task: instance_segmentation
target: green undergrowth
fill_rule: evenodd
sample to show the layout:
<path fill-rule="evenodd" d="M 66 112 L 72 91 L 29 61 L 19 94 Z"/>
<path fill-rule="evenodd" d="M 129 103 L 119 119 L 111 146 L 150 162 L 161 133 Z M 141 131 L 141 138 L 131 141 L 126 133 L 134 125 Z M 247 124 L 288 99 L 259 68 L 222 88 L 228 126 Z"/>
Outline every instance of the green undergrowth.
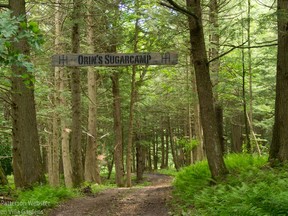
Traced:
<path fill-rule="evenodd" d="M 176 169 L 175 168 L 171 168 L 169 169 L 165 169 L 157 170 L 157 173 L 170 176 L 175 177 L 177 174 L 178 173 Z"/>
<path fill-rule="evenodd" d="M 25 190 L 18 190 L 14 191 L 14 198 L 17 200 L 13 201 L 5 200 L 0 207 L 0 215 L 29 215 L 44 215 L 44 209 L 55 207 L 58 203 L 66 199 L 69 199 L 81 195 L 77 190 L 63 187 L 52 187 L 48 185 L 43 185 L 41 186 L 36 186 L 31 189 Z"/>
<path fill-rule="evenodd" d="M 68 188 L 63 186 L 57 187 L 52 187 L 47 184 L 35 186 L 33 188 L 24 190 L 16 189 L 13 180 L 13 176 L 8 176 L 9 184 L 5 186 L 0 186 L 0 193 L 3 198 L 4 199 L 0 199 L 0 216 L 21 215 L 21 216 L 32 215 L 38 216 L 39 215 L 45 215 L 47 209 L 55 207 L 63 201 L 77 197 L 86 195 L 85 188 L 89 187 L 89 192 L 95 194 L 107 189 L 116 187 L 117 186 L 110 181 L 104 181 L 101 185 L 97 184 L 87 183 L 88 182 L 83 183 L 81 187 L 76 189 Z"/>
<path fill-rule="evenodd" d="M 261 157 L 244 154 L 233 154 L 226 157 L 225 161 L 230 173 L 224 181 L 213 186 L 211 184 L 210 173 L 208 168 L 207 161 L 200 162 L 192 166 L 182 169 L 176 176 L 174 183 L 174 198 L 175 215 L 208 215 L 231 216 L 229 215 L 246 216 L 261 216 L 288 215 L 288 181 L 287 166 L 275 168 L 270 168 L 267 164 L 267 157 Z"/>

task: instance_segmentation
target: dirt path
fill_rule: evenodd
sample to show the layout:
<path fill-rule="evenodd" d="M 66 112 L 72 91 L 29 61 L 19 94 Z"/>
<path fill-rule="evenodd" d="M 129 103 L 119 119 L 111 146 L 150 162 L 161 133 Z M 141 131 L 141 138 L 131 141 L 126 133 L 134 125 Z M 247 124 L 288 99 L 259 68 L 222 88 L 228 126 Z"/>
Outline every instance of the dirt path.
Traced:
<path fill-rule="evenodd" d="M 124 188 L 110 189 L 102 192 L 92 197 L 91 196 L 78 198 L 64 203 L 60 206 L 49 213 L 48 216 L 168 216 L 169 214 L 168 203 L 171 198 L 171 184 L 172 178 L 165 175 L 155 174 L 146 175 L 148 181 L 150 181 L 153 185 L 142 188 Z"/>

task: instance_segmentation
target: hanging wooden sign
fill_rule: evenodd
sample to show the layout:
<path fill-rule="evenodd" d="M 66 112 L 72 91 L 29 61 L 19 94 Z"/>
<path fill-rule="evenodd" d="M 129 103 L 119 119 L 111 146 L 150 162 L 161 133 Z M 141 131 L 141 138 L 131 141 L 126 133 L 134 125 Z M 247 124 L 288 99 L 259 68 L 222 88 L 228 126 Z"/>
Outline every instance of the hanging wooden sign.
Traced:
<path fill-rule="evenodd" d="M 168 53 L 133 53 L 129 54 L 107 53 L 85 54 L 58 54 L 52 56 L 52 65 L 56 67 L 61 67 L 70 66 L 74 67 L 95 66 L 117 66 L 140 65 L 174 65 L 178 63 L 178 53 L 166 52 Z"/>

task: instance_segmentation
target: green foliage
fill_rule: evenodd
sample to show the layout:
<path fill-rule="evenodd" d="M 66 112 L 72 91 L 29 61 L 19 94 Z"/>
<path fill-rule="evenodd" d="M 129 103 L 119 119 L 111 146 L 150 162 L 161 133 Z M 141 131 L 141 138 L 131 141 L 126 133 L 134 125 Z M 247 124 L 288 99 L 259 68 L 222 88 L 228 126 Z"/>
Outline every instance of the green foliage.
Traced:
<path fill-rule="evenodd" d="M 234 172 L 244 172 L 248 171 L 252 169 L 257 169 L 264 165 L 267 161 L 267 157 L 262 157 L 246 154 L 230 154 L 225 158 L 225 162 L 227 167 L 229 171 Z"/>
<path fill-rule="evenodd" d="M 22 39 L 27 39 L 30 46 L 34 48 L 39 50 L 41 45 L 45 42 L 42 34 L 36 22 L 32 22 L 26 23 L 25 19 L 21 16 L 19 17 L 15 17 L 11 16 L 11 11 L 5 11 L 1 13 L 0 22 L 0 58 L 2 65 L 7 66 L 14 64 L 26 67 L 28 71 L 32 71 L 33 68 L 31 63 L 28 62 L 29 58 L 26 56 L 12 49 L 12 43 L 17 42 Z M 22 29 L 19 31 L 19 27 Z"/>
<path fill-rule="evenodd" d="M 193 139 L 189 140 L 191 139 L 185 137 L 181 138 L 177 141 L 177 144 L 179 147 L 183 147 L 185 150 L 190 151 L 194 149 L 194 148 L 198 146 L 199 142 L 197 139 Z"/>
<path fill-rule="evenodd" d="M 209 186 L 209 182 L 211 181 L 210 171 L 209 170 L 207 161 L 201 161 L 191 166 L 183 168 L 176 176 L 176 177 L 173 184 L 174 184 L 175 189 L 174 193 L 177 197 L 181 197 L 181 200 L 186 200 L 187 202 L 183 204 L 186 208 L 189 204 L 190 205 L 189 201 L 193 200 L 194 195 L 204 188 L 208 186 Z"/>
<path fill-rule="evenodd" d="M 40 50 L 41 46 L 45 41 L 42 33 L 37 22 L 29 21 L 24 29 L 25 30 L 23 36 L 21 37 L 25 37 L 27 38 L 30 45 L 32 47 L 36 50 Z"/>
<path fill-rule="evenodd" d="M 1 165 L 3 169 L 5 174 L 7 175 L 11 175 L 12 171 L 12 151 L 11 144 L 0 141 L 0 157 L 4 157 L 0 159 Z M 6 137 L 8 141 L 8 139 L 7 135 Z"/>
<path fill-rule="evenodd" d="M 255 215 L 286 215 L 288 211 L 288 177 L 286 173 L 287 167 L 274 169 L 266 166 L 267 157 L 261 157 L 244 154 L 235 154 L 227 156 L 225 161 L 230 173 L 222 183 L 212 186 L 209 183 L 209 172 L 207 162 L 202 162 L 186 168 L 180 171 L 174 182 L 175 189 L 174 194 L 175 198 L 179 201 L 181 209 L 184 209 L 183 212 L 179 211 L 182 215 L 222 215 L 226 216 L 231 215 L 251 216 Z"/>
<path fill-rule="evenodd" d="M 8 184 L 6 185 L 0 185 L 0 196 L 15 198 L 17 198 L 17 191 L 15 190 L 14 177 L 15 176 L 10 175 L 8 177 L 7 175 Z M 1 207 L 0 209 L 1 211 Z"/>
<path fill-rule="evenodd" d="M 15 202 L 6 203 L 5 205 L 0 206 L 0 215 L 43 215 L 44 213 L 43 209 L 53 207 L 61 201 L 70 198 L 74 197 L 78 195 L 77 191 L 68 188 L 62 187 L 53 188 L 53 187 L 46 185 L 41 186 L 37 186 L 30 190 L 19 191 L 17 201 Z"/>
<path fill-rule="evenodd" d="M 157 170 L 157 173 L 166 175 L 170 176 L 174 176 L 173 177 L 177 175 L 178 172 L 177 171 L 175 168 L 171 168 L 167 169 L 163 169 Z"/>
<path fill-rule="evenodd" d="M 195 196 L 195 213 L 202 215 L 230 215 L 234 214 L 239 215 L 285 215 L 288 211 L 288 185 L 287 187 L 288 178 L 278 178 L 279 176 L 275 173 L 270 173 L 266 171 L 260 171 L 254 170 L 240 177 L 242 182 L 239 181 L 237 185 L 223 184 L 218 185 L 214 188 L 205 188 L 200 194 Z M 286 172 L 283 169 L 282 172 Z"/>
<path fill-rule="evenodd" d="M 1 13 L 0 22 L 0 59 L 3 65 L 4 64 L 8 64 L 11 60 L 11 56 L 13 56 L 13 53 L 10 52 L 11 43 L 13 42 L 13 36 L 14 38 L 16 36 L 18 29 L 18 27 L 19 19 L 15 18 L 16 17 L 11 17 L 11 12 L 6 11 Z M 16 37 L 14 40 L 17 40 Z"/>

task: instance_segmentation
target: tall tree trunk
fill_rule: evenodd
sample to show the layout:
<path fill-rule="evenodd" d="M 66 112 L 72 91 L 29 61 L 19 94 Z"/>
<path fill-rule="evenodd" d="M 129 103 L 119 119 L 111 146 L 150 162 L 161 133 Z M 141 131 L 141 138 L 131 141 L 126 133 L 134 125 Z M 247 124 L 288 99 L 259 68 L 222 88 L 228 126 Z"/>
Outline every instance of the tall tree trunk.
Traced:
<path fill-rule="evenodd" d="M 114 154 L 115 165 L 116 177 L 116 182 L 117 186 L 122 187 L 124 186 L 124 176 L 123 155 L 123 147 L 122 130 L 121 109 L 120 86 L 119 88 L 119 74 L 115 71 L 111 77 L 112 83 L 113 102 L 114 112 L 114 131 L 115 135 Z"/>
<path fill-rule="evenodd" d="M 248 65 L 249 83 L 249 95 L 250 101 L 249 113 L 249 117 L 251 125 L 251 130 L 253 134 L 253 85 L 252 68 L 252 58 L 251 41 L 251 0 L 248 0 L 248 22 L 247 31 L 248 49 Z"/>
<path fill-rule="evenodd" d="M 119 81 L 119 72 L 114 71 L 111 76 L 112 85 L 113 105 L 114 130 L 114 157 L 116 177 L 116 183 L 118 187 L 124 187 L 125 183 L 124 182 L 124 175 L 123 152 L 123 142 L 122 127 L 121 104 L 120 88 Z M 119 25 L 120 10 L 119 8 L 121 0 L 113 0 L 113 6 L 112 4 L 113 10 L 113 21 L 105 24 L 109 26 L 113 26 L 115 30 L 118 29 Z M 117 45 L 119 42 L 119 31 L 115 31 L 110 35 L 110 39 L 109 44 L 108 51 L 113 53 L 117 53 Z"/>
<path fill-rule="evenodd" d="M 91 182 L 95 182 L 99 184 L 101 183 L 100 173 L 98 164 L 97 155 L 97 124 L 96 120 L 97 120 L 97 80 L 97 75 L 93 67 L 88 67 L 88 78 L 87 82 L 88 90 L 89 103 L 88 114 L 88 136 L 86 149 L 85 160 L 85 164 L 84 177 L 86 181 Z M 93 13 L 93 1 L 89 0 L 88 5 L 89 8 L 87 18 L 87 38 L 89 45 L 89 52 L 92 53 L 95 51 L 94 42 L 94 33 L 93 28 L 94 24 Z"/>
<path fill-rule="evenodd" d="M 242 114 L 238 114 L 233 117 L 232 116 L 231 133 L 231 151 L 235 153 L 241 153 L 242 151 L 243 135 L 242 131 L 242 126 L 241 126 L 243 121 L 241 121 Z"/>
<path fill-rule="evenodd" d="M 247 108 L 246 91 L 246 77 L 245 60 L 245 53 L 243 49 L 242 52 L 242 94 L 243 106 L 243 110 L 245 130 L 245 136 L 247 152 L 251 153 L 251 146 L 250 133 L 247 116 Z"/>
<path fill-rule="evenodd" d="M 73 179 L 73 186 L 78 188 L 83 181 L 84 177 L 82 157 L 81 134 L 82 136 L 81 121 L 81 90 L 80 71 L 80 67 L 71 67 L 71 82 L 72 104 L 72 130 L 71 145 L 71 149 L 73 160 L 72 159 Z M 80 35 L 79 20 L 81 16 L 80 12 L 82 5 L 82 1 L 78 0 L 73 0 L 73 9 L 72 20 L 73 24 L 72 29 L 72 53 L 79 53 L 80 47 Z"/>
<path fill-rule="evenodd" d="M 199 103 L 195 103 L 193 108 L 194 112 L 194 123 L 195 133 L 195 137 L 198 142 L 198 145 L 194 148 L 192 153 L 193 155 L 193 162 L 200 161 L 204 159 L 205 157 L 204 147 L 203 136 L 202 127 L 200 118 L 200 114 Z M 192 83 L 192 88 L 193 94 L 197 94 L 197 86 L 195 74 L 195 70 L 193 68 L 191 71 L 192 78 L 193 76 Z M 191 66 L 193 63 L 192 57 L 191 55 L 190 62 L 191 60 Z M 196 96 L 195 98 L 196 102 L 198 98 Z"/>
<path fill-rule="evenodd" d="M 217 128 L 219 136 L 221 149 L 221 150 L 224 155 L 225 151 L 224 133 L 223 130 L 224 132 L 223 125 L 223 109 L 221 105 L 219 104 L 218 103 L 215 107 L 216 118 Z"/>
<path fill-rule="evenodd" d="M 49 161 L 51 162 L 47 164 L 52 167 L 48 168 L 49 183 L 54 186 L 59 186 L 60 182 L 59 169 L 59 154 L 60 132 L 60 119 L 57 107 L 59 107 L 60 103 L 60 70 L 62 70 L 58 67 L 55 67 L 54 72 L 54 87 L 55 91 L 54 96 L 54 111 L 53 115 L 52 138 L 51 146 L 48 152 Z M 61 50 L 60 42 L 61 32 L 61 18 L 60 5 L 61 1 L 60 0 L 56 0 L 55 3 L 55 18 L 54 22 L 55 26 L 55 51 L 58 52 Z"/>
<path fill-rule="evenodd" d="M 62 160 L 63 166 L 64 178 L 65 186 L 70 188 L 73 187 L 72 174 L 72 167 L 70 151 L 70 143 L 69 134 L 72 132 L 67 123 L 66 115 L 62 115 L 60 119 L 61 131 L 61 146 Z M 67 71 L 62 69 L 60 71 L 60 107 L 63 109 L 68 106 L 66 99 L 65 91 L 67 84 L 66 79 L 67 81 Z"/>
<path fill-rule="evenodd" d="M 169 166 L 169 133 L 166 129 L 165 138 L 166 146 L 166 150 L 165 153 L 166 151 L 165 155 L 166 153 L 165 160 L 165 167 L 168 168 Z"/>
<path fill-rule="evenodd" d="M 58 142 L 58 146 L 56 144 L 54 149 L 60 151 L 59 146 L 60 141 L 61 143 L 61 152 L 62 160 L 61 167 L 63 163 L 64 180 L 66 187 L 73 187 L 72 176 L 72 170 L 69 141 L 69 135 L 71 131 L 68 127 L 67 121 L 67 117 L 64 113 L 60 114 L 58 112 L 58 119 L 59 117 L 58 125 L 58 129 L 61 134 L 59 134 Z M 67 84 L 67 73 L 66 69 L 62 68 L 55 68 L 55 77 L 59 79 L 56 83 L 57 89 L 55 90 L 59 92 L 57 95 L 58 101 L 57 106 L 61 108 L 61 110 L 65 109 L 68 105 L 66 99 L 65 91 Z M 56 9 L 55 18 L 55 50 L 58 52 L 63 51 L 63 46 L 62 48 L 60 39 L 62 35 L 61 28 L 62 24 L 61 20 L 62 20 L 61 4 L 64 2 L 61 0 L 55 0 L 55 11 Z M 60 163 L 59 159 L 58 160 L 58 165 L 56 160 L 54 167 L 55 166 L 59 167 L 59 163 Z M 58 154 L 57 158 L 59 158 L 59 153 Z M 53 163 L 53 160 L 50 161 Z M 56 168 L 53 169 L 56 170 Z M 56 126 L 55 127 L 56 130 Z"/>
<path fill-rule="evenodd" d="M 202 128 L 200 118 L 199 101 L 197 95 L 197 86 L 195 73 L 195 69 L 191 67 L 192 64 L 193 66 L 193 59 L 191 55 L 190 53 L 187 63 L 187 68 L 189 64 L 188 62 L 190 62 L 190 66 L 187 70 L 190 71 L 191 76 L 192 92 L 194 104 L 193 108 L 194 118 L 194 135 L 192 132 L 192 124 L 191 127 L 190 125 L 191 129 L 189 136 L 190 136 L 198 141 L 198 145 L 191 151 L 191 163 L 195 163 L 196 161 L 200 161 L 204 159 L 205 157 Z"/>
<path fill-rule="evenodd" d="M 272 141 L 269 154 L 269 159 L 272 164 L 277 161 L 283 162 L 288 160 L 288 123 L 287 125 L 288 119 L 287 105 L 288 103 L 288 54 L 287 50 L 288 42 L 288 4 L 287 0 L 278 0 L 277 14 L 278 24 L 278 43 L 277 64 L 276 87 L 275 113 L 275 120 L 274 124 Z"/>
<path fill-rule="evenodd" d="M 209 67 L 206 52 L 203 30 L 201 8 L 200 4 L 200 0 L 186 0 L 188 10 L 194 13 L 195 17 L 189 16 L 188 18 L 190 34 L 191 53 L 193 60 L 195 71 L 197 85 L 197 89 L 200 107 L 200 111 L 201 121 L 203 127 L 205 147 L 209 166 L 211 172 L 212 178 L 216 179 L 223 176 L 228 172 L 225 165 L 221 149 L 218 131 L 217 130 L 216 118 L 213 100 L 213 95 L 212 88 L 209 71 Z"/>
<path fill-rule="evenodd" d="M 161 127 L 161 134 L 160 132 L 161 138 L 161 164 L 160 168 L 163 169 L 165 168 L 165 137 L 163 129 Z"/>
<path fill-rule="evenodd" d="M 193 138 L 192 129 L 192 118 L 191 107 L 191 103 L 190 94 L 188 100 L 188 105 L 187 107 L 188 111 L 186 119 L 187 119 L 187 124 L 186 122 L 187 128 L 187 135 L 189 138 L 189 142 L 191 142 Z M 186 62 L 187 72 L 186 70 L 187 82 L 186 87 L 188 92 L 190 91 L 191 87 L 190 83 L 191 79 L 190 78 L 191 74 L 190 69 L 191 67 L 189 66 L 190 58 L 191 57 L 187 56 L 186 59 L 187 64 Z M 187 165 L 192 164 L 193 164 L 193 151 L 192 149 L 186 153 L 190 155 L 187 155 L 189 159 L 190 160 L 185 162 L 187 162 Z"/>
<path fill-rule="evenodd" d="M 114 158 L 113 156 L 111 163 L 108 162 L 107 164 L 108 170 L 107 180 L 108 179 L 112 178 L 111 177 L 112 172 L 114 163 Z"/>
<path fill-rule="evenodd" d="M 132 163 L 131 165 L 132 159 L 132 147 L 133 141 L 134 119 L 134 107 L 136 100 L 136 96 L 137 92 L 135 84 L 136 84 L 136 66 L 133 65 L 132 68 L 131 90 L 130 103 L 129 124 L 128 131 L 127 156 L 126 157 L 126 162 L 127 180 L 127 187 L 131 187 L 132 185 L 131 179 L 131 175 Z"/>
<path fill-rule="evenodd" d="M 153 166 L 154 170 L 157 170 L 158 168 L 158 135 L 156 131 L 154 131 L 153 134 L 153 143 L 152 141 L 153 149 Z"/>
<path fill-rule="evenodd" d="M 59 169 L 59 153 L 60 129 L 60 122 L 58 112 L 56 108 L 59 104 L 59 87 L 58 89 L 59 83 L 58 85 L 59 79 L 59 70 L 55 68 L 55 87 L 56 93 L 54 93 L 54 105 L 55 107 L 53 115 L 52 132 L 52 140 L 50 148 L 49 146 L 48 157 L 50 157 L 51 158 L 47 160 L 52 162 L 47 164 L 52 168 L 48 168 L 49 174 L 48 172 L 49 182 L 52 186 L 59 186 L 60 182 Z"/>
<path fill-rule="evenodd" d="M 70 154 L 69 139 L 69 135 L 71 132 L 71 130 L 67 128 L 66 127 L 66 123 L 64 119 L 61 124 L 62 130 L 62 140 L 61 145 L 62 143 L 62 158 L 63 164 L 64 178 L 65 186 L 70 188 L 73 187 L 72 172 L 72 167 Z"/>
<path fill-rule="evenodd" d="M 173 137 L 173 131 L 171 125 L 170 117 L 168 117 L 168 122 L 167 120 L 168 126 L 168 130 L 170 143 L 171 151 L 172 156 L 174 164 L 176 170 L 178 171 L 180 167 L 179 167 L 177 155 L 174 142 Z"/>
<path fill-rule="evenodd" d="M 136 172 L 137 181 L 139 182 L 143 180 L 143 175 L 145 168 L 145 151 L 144 146 L 141 145 L 140 140 L 140 135 L 138 134 L 137 133 L 135 142 L 136 144 L 136 151 L 137 167 L 137 174 Z"/>
<path fill-rule="evenodd" d="M 34 85 L 33 83 L 34 75 L 25 68 L 17 65 L 12 66 L 13 75 L 11 79 L 12 81 L 12 115 L 13 127 L 12 131 L 13 147 L 12 154 L 13 152 L 13 170 L 15 183 L 16 187 L 31 187 L 34 183 L 44 181 L 44 176 L 41 155 L 40 151 L 39 138 L 37 128 L 35 103 L 34 94 Z M 26 18 L 25 0 L 9 0 L 10 7 L 13 16 L 21 16 L 25 18 L 24 23 L 27 23 Z M 11 45 L 14 52 L 28 56 L 30 55 L 30 48 L 27 39 L 23 38 Z M 21 26 L 18 31 L 22 31 Z"/>
<path fill-rule="evenodd" d="M 134 109 L 137 96 L 136 77 L 136 69 L 137 69 L 135 65 L 133 65 L 132 68 L 131 88 L 130 103 L 129 124 L 128 133 L 127 154 L 126 166 L 127 174 L 127 187 L 131 187 L 132 186 L 131 179 L 131 165 L 133 140 L 134 118 Z M 135 22 L 134 43 L 134 52 L 137 53 L 138 40 L 139 28 L 139 22 L 140 18 L 138 17 L 139 15 L 139 1 L 137 0 L 135 2 L 136 19 Z"/>
<path fill-rule="evenodd" d="M 3 169 L 0 163 L 0 185 L 3 186 L 8 184 L 8 181 Z"/>
<path fill-rule="evenodd" d="M 136 165 L 137 167 L 136 163 L 137 161 L 136 162 L 137 158 L 136 160 L 136 153 L 137 155 L 136 150 L 135 144 L 133 144 L 132 149 L 132 173 L 136 172 L 136 168 L 137 170 Z"/>
<path fill-rule="evenodd" d="M 148 170 L 151 171 L 152 171 L 152 158 L 151 147 L 151 143 L 149 143 L 148 150 L 147 149 L 148 153 L 147 151 L 148 157 L 147 155 L 148 159 L 147 157 L 148 165 Z"/>
<path fill-rule="evenodd" d="M 249 153 L 252 151 L 251 146 L 250 133 L 248 121 L 247 116 L 247 106 L 246 87 L 246 79 L 247 73 L 246 68 L 245 51 L 243 48 L 241 52 L 242 64 L 242 93 L 243 109 L 243 113 L 245 129 L 245 142 L 247 150 Z M 245 21 L 243 17 L 242 18 L 242 43 L 245 43 L 244 34 L 245 34 L 245 30 L 244 25 L 245 27 Z"/>
<path fill-rule="evenodd" d="M 209 5 L 209 10 L 210 32 L 209 39 L 210 45 L 209 54 L 210 60 L 213 59 L 217 59 L 210 63 L 210 69 L 212 80 L 212 86 L 214 89 L 214 101 L 215 105 L 216 117 L 217 126 L 220 142 L 222 152 L 224 152 L 225 147 L 224 143 L 223 128 L 223 109 L 221 104 L 218 98 L 218 93 L 217 89 L 219 76 L 220 60 L 221 59 L 217 58 L 219 56 L 220 38 L 219 32 L 218 15 L 218 0 L 210 0 Z"/>

